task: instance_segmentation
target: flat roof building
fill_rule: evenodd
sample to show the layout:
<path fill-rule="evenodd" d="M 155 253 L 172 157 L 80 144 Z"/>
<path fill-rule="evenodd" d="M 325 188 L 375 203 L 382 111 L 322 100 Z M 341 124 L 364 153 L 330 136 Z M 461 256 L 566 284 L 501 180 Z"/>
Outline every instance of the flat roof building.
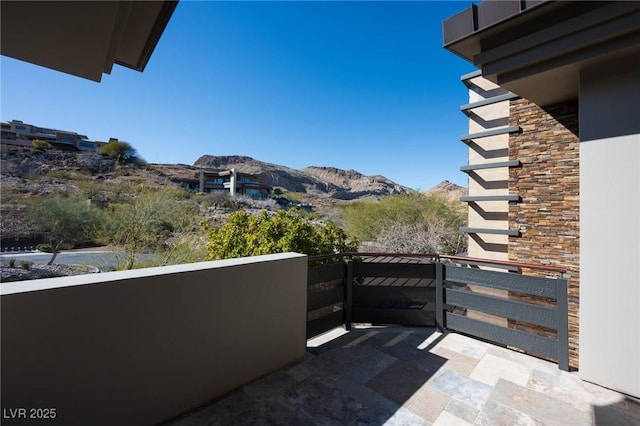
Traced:
<path fill-rule="evenodd" d="M 1 122 L 2 130 L 0 142 L 3 144 L 26 146 L 32 146 L 34 140 L 40 140 L 48 142 L 53 146 L 61 149 L 89 151 L 99 152 L 100 148 L 108 142 L 93 141 L 89 140 L 87 136 L 79 134 L 75 132 L 57 129 L 40 127 L 35 125 L 26 123 L 20 120 L 11 120 L 10 122 Z"/>

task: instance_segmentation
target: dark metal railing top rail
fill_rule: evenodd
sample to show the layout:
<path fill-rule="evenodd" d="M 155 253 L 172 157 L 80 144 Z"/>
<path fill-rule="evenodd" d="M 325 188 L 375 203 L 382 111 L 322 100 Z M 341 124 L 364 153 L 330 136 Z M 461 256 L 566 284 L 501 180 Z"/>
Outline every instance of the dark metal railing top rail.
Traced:
<path fill-rule="evenodd" d="M 372 257 L 409 257 L 430 259 L 434 260 L 443 259 L 451 261 L 470 262 L 475 262 L 490 265 L 505 266 L 514 267 L 520 269 L 528 269 L 542 271 L 561 273 L 567 272 L 566 268 L 557 266 L 538 264 L 496 260 L 463 256 L 434 254 L 412 253 L 395 253 L 373 252 L 343 252 L 333 254 L 310 256 L 308 261 L 319 261 L 337 258 Z"/>

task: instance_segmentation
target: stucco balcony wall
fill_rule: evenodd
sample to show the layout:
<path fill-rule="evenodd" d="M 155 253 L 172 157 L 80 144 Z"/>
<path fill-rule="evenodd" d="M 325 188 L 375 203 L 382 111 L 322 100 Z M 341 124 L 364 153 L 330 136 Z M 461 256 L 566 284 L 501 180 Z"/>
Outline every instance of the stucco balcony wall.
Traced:
<path fill-rule="evenodd" d="M 221 261 L 2 284 L 1 308 L 2 404 L 3 409 L 55 408 L 55 418 L 47 424 L 155 424 L 185 412 L 269 373 L 303 359 L 306 343 L 307 256 L 289 253 Z M 22 418 L 18 424 L 30 424 Z"/>

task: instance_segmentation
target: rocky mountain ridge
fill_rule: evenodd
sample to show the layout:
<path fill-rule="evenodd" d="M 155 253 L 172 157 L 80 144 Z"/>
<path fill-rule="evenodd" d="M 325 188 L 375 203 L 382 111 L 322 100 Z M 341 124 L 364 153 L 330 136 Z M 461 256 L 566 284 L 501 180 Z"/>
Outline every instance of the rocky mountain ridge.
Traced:
<path fill-rule="evenodd" d="M 284 166 L 264 162 L 245 156 L 221 156 L 203 155 L 195 161 L 194 166 L 211 169 L 228 169 L 235 168 L 237 171 L 262 175 L 267 185 L 287 191 L 308 194 L 312 196 L 323 196 L 336 200 L 346 201 L 369 197 L 377 197 L 395 194 L 411 193 L 412 189 L 398 184 L 380 175 L 366 176 L 354 170 L 344 170 L 331 167 L 321 167 L 313 166 L 300 169 L 294 169 Z"/>

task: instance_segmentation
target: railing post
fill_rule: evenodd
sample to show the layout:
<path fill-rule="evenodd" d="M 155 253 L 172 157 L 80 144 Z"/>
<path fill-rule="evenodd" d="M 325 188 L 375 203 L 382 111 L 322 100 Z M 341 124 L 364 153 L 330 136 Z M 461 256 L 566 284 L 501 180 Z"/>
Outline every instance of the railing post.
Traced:
<path fill-rule="evenodd" d="M 444 272 L 444 265 L 439 261 L 435 261 L 436 283 L 436 326 L 439 331 L 443 333 L 446 326 L 444 315 L 444 294 L 443 290 Z"/>
<path fill-rule="evenodd" d="M 558 358 L 558 367 L 562 370 L 569 371 L 569 360 L 568 337 L 568 287 L 566 278 L 558 278 L 556 287 L 557 291 L 556 304 L 557 302 L 557 336 Z"/>
<path fill-rule="evenodd" d="M 345 281 L 346 295 L 344 304 L 345 314 L 345 330 L 351 330 L 352 315 L 353 305 L 353 260 L 348 259 L 345 261 L 346 269 L 346 276 Z"/>

